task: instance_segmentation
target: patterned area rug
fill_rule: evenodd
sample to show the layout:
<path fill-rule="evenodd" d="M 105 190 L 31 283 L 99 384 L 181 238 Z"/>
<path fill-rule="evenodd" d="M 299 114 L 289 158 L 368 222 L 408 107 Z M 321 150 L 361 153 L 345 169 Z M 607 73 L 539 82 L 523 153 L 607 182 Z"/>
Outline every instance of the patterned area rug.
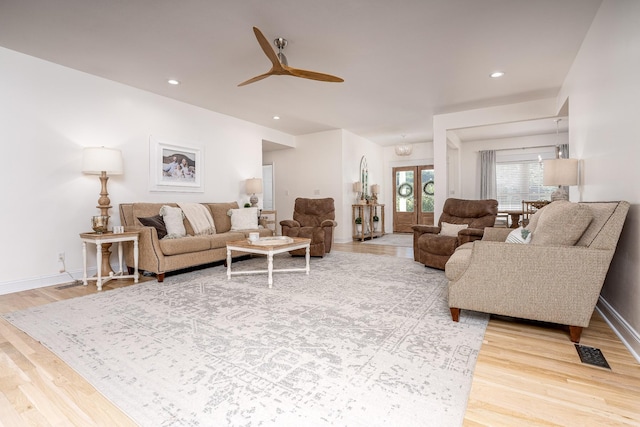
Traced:
<path fill-rule="evenodd" d="M 228 282 L 223 266 L 167 277 L 164 283 L 149 282 L 6 314 L 5 318 L 45 345 L 142 426 L 334 426 L 458 426 L 462 423 L 477 355 L 488 320 L 486 315 L 464 311 L 459 324 L 450 320 L 444 275 L 407 258 L 334 252 L 321 259 L 312 258 L 311 273 L 275 273 L 273 289 L 268 289 L 266 274 L 235 276 Z M 284 255 L 275 259 L 275 268 L 301 266 L 305 260 Z M 234 263 L 234 269 L 252 270 L 266 265 L 263 257 Z"/>
<path fill-rule="evenodd" d="M 363 244 L 384 245 L 396 246 L 403 247 L 413 247 L 413 234 L 402 234 L 394 233 L 392 234 L 386 234 L 380 237 L 373 239 L 364 241 Z"/>

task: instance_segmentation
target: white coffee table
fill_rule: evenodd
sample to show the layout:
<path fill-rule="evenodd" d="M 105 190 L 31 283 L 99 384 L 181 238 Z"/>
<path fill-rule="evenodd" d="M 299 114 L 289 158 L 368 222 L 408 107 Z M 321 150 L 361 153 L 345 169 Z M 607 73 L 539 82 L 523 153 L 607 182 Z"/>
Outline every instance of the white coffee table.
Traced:
<path fill-rule="evenodd" d="M 310 271 L 310 239 L 302 238 L 284 238 L 284 236 L 280 236 L 275 238 L 263 238 L 253 243 L 247 239 L 236 241 L 228 242 L 226 246 L 227 252 L 227 277 L 229 281 L 232 275 L 268 273 L 268 282 L 269 288 L 272 288 L 273 280 L 273 272 L 299 272 L 304 271 L 308 276 Z M 250 254 L 258 254 L 267 256 L 267 270 L 262 270 L 238 271 L 232 273 L 232 259 L 231 255 L 232 251 L 240 252 Z M 273 269 L 273 255 L 282 253 L 297 249 L 306 249 L 306 254 L 305 256 L 306 264 L 304 268 Z"/>

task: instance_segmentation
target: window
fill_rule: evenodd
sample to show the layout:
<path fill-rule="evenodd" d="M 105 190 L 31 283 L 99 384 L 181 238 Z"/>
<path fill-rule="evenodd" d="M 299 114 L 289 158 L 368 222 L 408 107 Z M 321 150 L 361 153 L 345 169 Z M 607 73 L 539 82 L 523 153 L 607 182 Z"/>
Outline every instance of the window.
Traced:
<path fill-rule="evenodd" d="M 507 153 L 498 153 L 496 160 L 496 172 L 497 198 L 500 210 L 522 210 L 522 200 L 549 200 L 552 192 L 557 188 L 553 186 L 543 186 L 543 169 L 541 160 L 555 158 L 555 153 L 546 149 L 541 149 L 544 151 L 521 153 L 515 153 L 511 150 Z"/>

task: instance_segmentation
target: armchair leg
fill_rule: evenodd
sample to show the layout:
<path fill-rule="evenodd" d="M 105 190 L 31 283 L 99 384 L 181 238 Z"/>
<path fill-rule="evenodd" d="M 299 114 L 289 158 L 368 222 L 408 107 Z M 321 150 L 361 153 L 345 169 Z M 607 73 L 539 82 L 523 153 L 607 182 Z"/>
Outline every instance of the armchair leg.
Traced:
<path fill-rule="evenodd" d="M 163 282 L 165 277 L 165 273 L 159 273 L 155 276 L 157 277 L 157 281 L 159 282 Z"/>
<path fill-rule="evenodd" d="M 581 335 L 583 329 L 582 327 L 574 326 L 569 326 L 569 328 L 570 340 L 575 343 L 579 343 Z"/>
<path fill-rule="evenodd" d="M 451 307 L 450 310 L 452 319 L 454 322 L 458 322 L 459 321 L 460 311 L 462 309 L 458 308 L 455 308 Z"/>

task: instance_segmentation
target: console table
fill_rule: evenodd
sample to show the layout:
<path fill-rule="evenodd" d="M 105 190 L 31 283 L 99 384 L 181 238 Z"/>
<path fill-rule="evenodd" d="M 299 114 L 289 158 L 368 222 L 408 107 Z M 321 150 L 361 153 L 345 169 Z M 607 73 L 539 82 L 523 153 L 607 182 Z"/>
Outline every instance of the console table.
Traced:
<path fill-rule="evenodd" d="M 83 285 L 87 286 L 88 280 L 96 280 L 97 291 L 102 291 L 102 284 L 114 279 L 134 278 L 134 283 L 138 283 L 139 278 L 138 269 L 138 243 L 139 233 L 136 231 L 128 231 L 121 233 L 114 233 L 110 232 L 104 233 L 98 233 L 92 232 L 79 234 L 82 241 L 83 265 Z M 119 271 L 115 273 L 111 270 L 108 276 L 103 278 L 101 266 L 102 254 L 102 244 L 118 243 Z M 122 242 L 132 241 L 134 246 L 134 273 L 129 275 L 124 274 L 122 261 L 123 257 Z M 96 245 L 96 251 L 97 273 L 96 277 L 90 278 L 87 277 L 87 253 L 86 248 L 88 242 Z"/>
<path fill-rule="evenodd" d="M 353 239 L 362 241 L 383 236 L 385 234 L 384 219 L 384 204 L 354 204 L 352 207 L 352 215 Z M 378 217 L 379 221 L 374 221 L 374 217 Z"/>

